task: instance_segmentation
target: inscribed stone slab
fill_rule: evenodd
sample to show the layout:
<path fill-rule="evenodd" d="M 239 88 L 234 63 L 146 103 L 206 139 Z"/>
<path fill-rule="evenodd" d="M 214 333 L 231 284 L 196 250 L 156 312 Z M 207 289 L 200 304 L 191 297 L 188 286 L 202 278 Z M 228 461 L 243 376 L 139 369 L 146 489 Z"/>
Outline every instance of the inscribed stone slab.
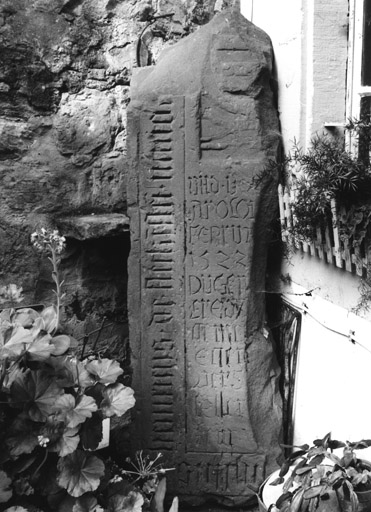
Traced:
<path fill-rule="evenodd" d="M 271 76 L 271 45 L 268 37 L 237 13 L 224 11 L 196 33 L 165 52 L 156 67 L 138 70 L 132 82 L 132 100 L 129 111 L 129 150 L 132 168 L 129 189 L 132 247 L 129 265 L 129 299 L 130 339 L 133 352 L 134 386 L 138 399 L 138 412 L 135 428 L 138 445 L 163 452 L 168 462 L 177 466 L 171 481 L 176 493 L 196 504 L 211 496 L 220 502 L 238 505 L 248 501 L 268 470 L 272 469 L 277 456 L 281 417 L 279 396 L 276 385 L 277 370 L 270 338 L 264 328 L 264 297 L 266 257 L 269 227 L 275 213 L 276 187 L 274 180 L 259 190 L 252 181 L 264 168 L 269 158 L 276 156 L 278 147 L 278 122 L 269 83 Z"/>

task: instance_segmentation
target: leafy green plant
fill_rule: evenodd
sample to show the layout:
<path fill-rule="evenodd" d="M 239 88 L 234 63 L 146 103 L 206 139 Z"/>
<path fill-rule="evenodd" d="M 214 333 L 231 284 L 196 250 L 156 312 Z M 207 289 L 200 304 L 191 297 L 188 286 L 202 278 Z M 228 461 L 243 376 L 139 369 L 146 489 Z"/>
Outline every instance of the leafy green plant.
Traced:
<path fill-rule="evenodd" d="M 164 512 L 164 502 L 166 491 L 166 472 L 175 469 L 171 468 L 165 469 L 159 461 L 162 457 L 161 453 L 157 454 L 153 460 L 149 455 L 144 455 L 143 451 L 140 451 L 135 454 L 134 460 L 127 458 L 124 465 L 120 467 L 113 463 L 111 466 L 111 472 L 114 476 L 111 480 L 117 487 L 130 485 L 134 489 L 139 490 L 143 499 L 142 501 L 143 509 L 150 510 L 153 512 Z M 115 493 L 115 504 L 117 505 L 124 502 L 125 496 L 121 493 Z M 171 506 L 169 512 L 177 512 L 178 508 L 178 499 L 174 498 Z M 125 507 L 118 507 L 117 512 L 125 510 Z"/>
<path fill-rule="evenodd" d="M 344 442 L 331 439 L 330 432 L 322 439 L 315 440 L 313 446 L 305 445 L 300 446 L 283 462 L 278 477 L 269 485 L 282 485 L 282 494 L 276 503 L 276 507 L 283 512 L 303 512 L 307 510 L 313 511 L 317 509 L 320 503 L 329 499 L 331 492 L 336 494 L 339 505 L 339 510 L 345 510 L 351 512 L 357 512 L 359 503 L 358 493 L 371 489 L 371 463 L 357 457 L 356 450 L 367 448 L 371 446 L 371 440 L 364 440 L 357 442 Z M 333 450 L 343 449 L 342 456 L 336 455 Z"/>
<path fill-rule="evenodd" d="M 305 152 L 295 141 L 292 151 L 278 162 L 271 161 L 264 171 L 256 180 L 256 184 L 263 182 L 278 174 L 281 182 L 290 192 L 290 209 L 293 218 L 283 226 L 283 231 L 294 243 L 284 244 L 284 254 L 289 255 L 291 250 L 295 250 L 296 242 L 318 243 L 318 233 L 322 233 L 322 239 L 332 238 L 332 227 L 337 228 L 346 249 L 351 249 L 352 263 L 355 257 L 361 259 L 369 253 L 371 217 L 371 122 L 370 115 L 363 115 L 360 120 L 353 119 L 349 121 L 345 129 L 356 143 L 357 151 L 351 152 L 345 147 L 343 139 L 336 138 L 327 134 L 314 136 L 309 147 Z M 360 289 L 360 297 L 353 311 L 357 313 L 370 308 L 371 289 L 370 266 L 364 270 Z M 364 261 L 359 261 L 361 267 Z"/>
<path fill-rule="evenodd" d="M 291 182 L 290 186 L 295 192 L 295 198 L 291 205 L 291 209 L 294 221 L 289 230 L 297 239 L 310 242 L 315 240 L 317 230 L 325 228 L 332 220 L 332 211 L 335 206 L 341 215 L 338 225 L 342 239 L 346 239 L 355 246 L 361 244 L 366 234 L 371 216 L 371 168 L 368 160 L 362 159 L 346 150 L 342 141 L 326 135 L 317 136 L 312 139 L 309 150 L 303 151 L 296 143 L 293 150 L 285 159 L 286 171 L 288 178 Z"/>
<path fill-rule="evenodd" d="M 13 512 L 14 506 L 24 510 L 57 510 L 61 512 L 104 511 L 115 512 L 142 509 L 143 495 L 138 487 L 127 480 L 118 487 L 117 474 L 111 471 L 113 466 L 96 453 L 102 438 L 102 427 L 103 421 L 114 416 L 121 416 L 135 405 L 134 391 L 119 381 L 123 371 L 117 361 L 92 355 L 83 360 L 78 360 L 78 344 L 75 339 L 62 333 L 60 326 L 60 309 L 63 298 L 62 285 L 58 271 L 60 257 L 65 245 L 65 239 L 55 231 L 50 232 L 44 229 L 33 234 L 31 239 L 36 249 L 48 254 L 52 267 L 52 274 L 55 285 L 56 303 L 40 311 L 27 307 L 13 307 L 22 301 L 22 289 L 13 284 L 0 287 L 0 301 L 7 307 L 0 312 L 0 509 Z M 156 474 L 161 475 L 160 467 Z M 147 480 L 154 476 L 150 473 Z"/>

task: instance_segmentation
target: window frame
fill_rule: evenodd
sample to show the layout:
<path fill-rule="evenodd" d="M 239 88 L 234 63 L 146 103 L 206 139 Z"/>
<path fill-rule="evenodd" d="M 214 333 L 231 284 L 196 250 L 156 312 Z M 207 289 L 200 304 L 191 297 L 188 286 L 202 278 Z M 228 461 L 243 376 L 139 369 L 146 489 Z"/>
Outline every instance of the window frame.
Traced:
<path fill-rule="evenodd" d="M 349 44 L 347 74 L 348 78 L 347 83 L 346 112 L 346 122 L 350 119 L 359 119 L 360 115 L 361 101 L 362 97 L 371 97 L 371 86 L 362 85 L 363 46 L 364 24 L 364 9 L 366 0 L 350 0 L 349 5 Z M 347 133 L 347 143 L 352 151 L 356 151 L 356 141 L 354 136 L 352 137 L 350 133 Z"/>

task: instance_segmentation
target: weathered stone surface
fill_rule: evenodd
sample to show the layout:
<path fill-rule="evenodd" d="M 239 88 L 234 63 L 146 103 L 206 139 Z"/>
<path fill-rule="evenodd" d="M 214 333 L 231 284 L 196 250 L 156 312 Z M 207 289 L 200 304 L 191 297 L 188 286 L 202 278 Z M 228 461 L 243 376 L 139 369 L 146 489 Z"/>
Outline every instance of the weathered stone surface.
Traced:
<path fill-rule="evenodd" d="M 137 71 L 132 82 L 132 99 L 129 109 L 129 136 L 131 163 L 128 198 L 132 237 L 129 265 L 129 304 L 130 336 L 134 362 L 134 386 L 137 391 L 139 411 L 134 434 L 141 446 L 166 453 L 167 463 L 176 467 L 172 483 L 175 492 L 196 505 L 210 498 L 227 505 L 240 505 L 249 501 L 258 485 L 275 465 L 281 428 L 281 400 L 276 386 L 278 373 L 271 339 L 264 327 L 264 300 L 266 257 L 269 228 L 276 211 L 276 185 L 274 181 L 260 189 L 254 187 L 253 178 L 263 170 L 269 158 L 276 156 L 279 144 L 277 116 L 270 87 L 272 53 L 269 37 L 237 13 L 228 11 L 220 14 L 195 34 L 166 50 L 155 67 Z"/>
<path fill-rule="evenodd" d="M 56 221 L 58 229 L 68 237 L 71 237 L 77 240 L 97 239 L 119 235 L 129 231 L 129 220 L 127 216 L 123 214 L 103 214 L 97 215 L 93 214 L 88 216 L 70 217 L 64 217 Z"/>
<path fill-rule="evenodd" d="M 40 273 L 38 259 L 30 247 L 29 236 L 38 226 L 55 226 L 56 218 L 62 227 L 62 217 L 79 217 L 87 215 L 126 214 L 126 195 L 127 169 L 126 148 L 126 112 L 132 68 L 136 66 L 136 53 L 138 37 L 152 16 L 173 12 L 173 17 L 156 20 L 145 32 L 141 49 L 141 64 L 154 63 L 160 50 L 195 29 L 213 15 L 216 0 L 180 2 L 176 0 L 146 1 L 127 0 L 0 0 L 0 284 L 15 282 L 23 286 L 28 304 L 47 296 L 49 283 Z M 97 310 L 113 315 L 113 311 L 104 311 L 103 303 L 110 307 L 105 290 L 90 292 L 94 276 L 87 275 L 94 267 L 82 268 L 79 263 L 87 260 L 81 257 L 77 266 L 81 274 L 77 277 L 66 261 L 65 274 L 74 276 L 70 289 L 79 288 L 75 294 L 69 293 L 65 299 L 68 311 L 78 311 L 81 319 L 94 307 L 85 297 L 95 297 Z M 125 280 L 125 261 L 123 249 L 121 282 Z M 100 258 L 99 243 L 89 247 Z M 119 305 L 115 314 L 120 315 L 124 304 Z M 125 301 L 125 294 L 120 294 L 121 300 Z M 114 282 L 120 281 L 114 273 Z M 193 15 L 197 6 L 198 17 Z"/>

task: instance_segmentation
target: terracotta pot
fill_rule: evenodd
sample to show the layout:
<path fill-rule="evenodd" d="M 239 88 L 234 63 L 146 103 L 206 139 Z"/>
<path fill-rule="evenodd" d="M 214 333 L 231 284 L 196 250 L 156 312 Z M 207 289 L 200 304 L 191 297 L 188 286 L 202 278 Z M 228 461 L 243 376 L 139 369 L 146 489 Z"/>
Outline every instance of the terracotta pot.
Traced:
<path fill-rule="evenodd" d="M 365 491 L 361 492 L 356 492 L 359 502 L 357 512 L 371 512 L 371 491 Z M 352 512 L 352 508 L 350 503 L 349 502 L 345 502 L 342 498 L 339 498 L 340 506 L 340 508 L 341 512 Z"/>
<path fill-rule="evenodd" d="M 371 490 L 366 490 L 368 491 L 356 492 L 359 502 L 358 512 L 371 512 Z"/>
<path fill-rule="evenodd" d="M 371 489 L 364 491 L 356 491 L 356 492 L 359 502 L 358 512 L 371 512 Z M 371 471 L 371 466 L 370 462 L 365 460 L 361 459 L 362 467 L 367 470 Z"/>

